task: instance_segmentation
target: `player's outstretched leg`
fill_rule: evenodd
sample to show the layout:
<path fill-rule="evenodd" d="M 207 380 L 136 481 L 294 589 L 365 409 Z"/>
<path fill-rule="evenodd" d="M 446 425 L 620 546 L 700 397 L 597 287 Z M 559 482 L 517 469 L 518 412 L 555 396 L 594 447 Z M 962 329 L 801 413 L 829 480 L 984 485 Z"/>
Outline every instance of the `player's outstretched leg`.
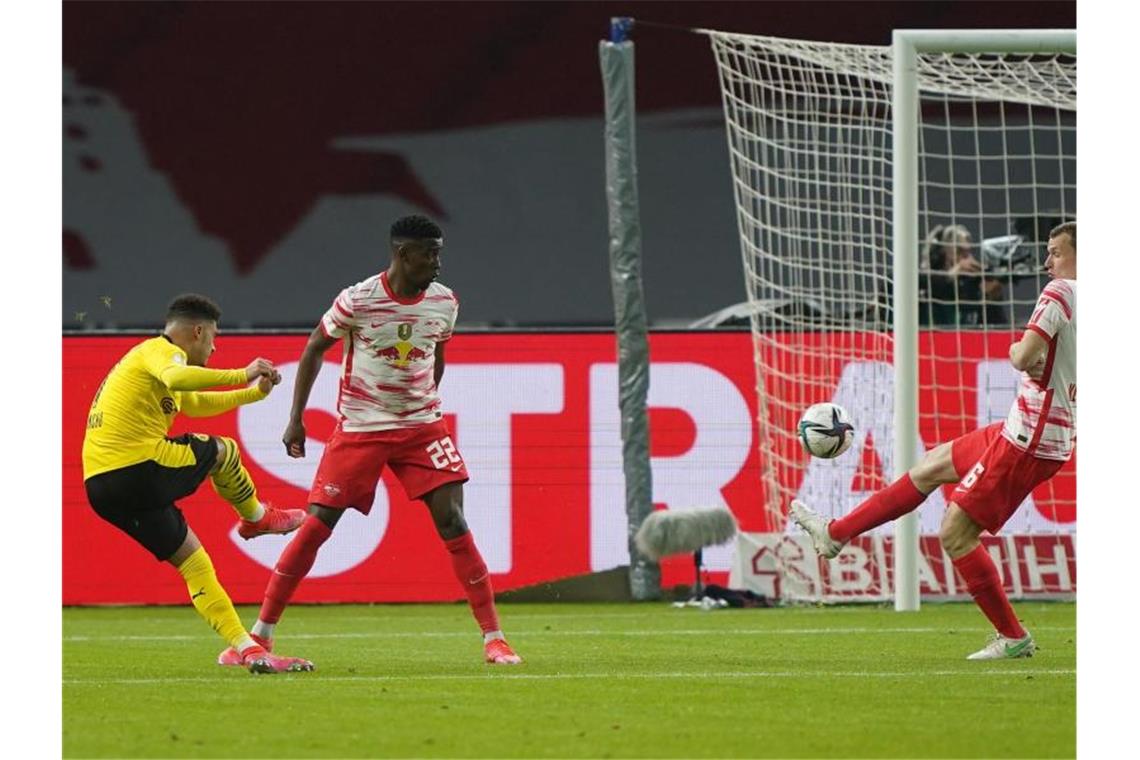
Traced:
<path fill-rule="evenodd" d="M 251 634 L 252 638 L 268 652 L 272 652 L 274 629 L 300 583 L 311 569 L 321 546 L 332 535 L 332 529 L 343 512 L 312 504 L 313 514 L 308 515 L 278 559 L 268 583 L 258 617 Z M 218 665 L 241 665 L 241 659 L 237 650 L 232 647 L 219 654 Z"/>
<path fill-rule="evenodd" d="M 929 492 L 924 492 L 917 487 L 910 473 L 904 475 L 886 488 L 875 493 L 843 518 L 829 520 L 798 500 L 792 502 L 789 514 L 792 520 L 810 535 L 817 554 L 829 559 L 834 558 L 851 539 L 873 528 L 899 518 L 917 508 L 926 498 Z"/>
<path fill-rule="evenodd" d="M 428 506 L 437 530 L 450 555 L 454 572 L 468 599 L 472 613 L 484 634 L 484 661 L 494 664 L 519 664 L 523 661 L 508 644 L 501 630 L 494 599 L 494 593 L 488 569 L 465 522 L 462 512 L 462 485 L 452 481 L 439 487 L 422 497 Z"/>
<path fill-rule="evenodd" d="M 188 530 L 187 539 L 171 560 L 185 581 L 193 604 L 199 613 L 217 633 L 229 642 L 238 659 L 237 663 L 256 673 L 313 671 L 312 663 L 303 659 L 271 655 L 250 636 L 243 627 L 228 595 L 218 581 L 211 559 L 194 534 Z"/>
<path fill-rule="evenodd" d="M 237 443 L 228 437 L 215 437 L 219 451 L 217 463 L 210 473 L 211 482 L 216 492 L 232 505 L 241 518 L 238 528 L 239 535 L 246 540 L 265 534 L 286 534 L 298 528 L 306 517 L 303 509 L 281 509 L 261 504 L 257 497 L 256 488 L 241 460 Z"/>
<path fill-rule="evenodd" d="M 910 472 L 906 473 L 884 489 L 876 492 L 844 517 L 831 521 L 827 530 L 828 536 L 834 540 L 843 543 L 874 528 L 899 518 L 920 506 L 927 496 L 938 485 L 932 482 L 930 490 L 924 491 L 918 487 Z M 945 482 L 952 482 L 958 478 L 954 478 Z"/>
<path fill-rule="evenodd" d="M 829 520 L 802 502 L 793 501 L 788 516 L 811 536 L 817 553 L 829 559 L 837 556 L 842 547 L 853 538 L 913 511 L 940 485 L 956 482 L 960 477 L 955 467 L 952 447 L 963 442 L 973 444 L 975 438 L 982 440 L 980 435 L 971 435 L 957 441 L 942 444 L 927 452 L 916 466 L 885 488 L 878 491 L 842 518 Z"/>
<path fill-rule="evenodd" d="M 968 590 L 977 605 L 997 630 L 989 643 L 982 649 L 968 656 L 968 660 L 986 660 L 1031 657 L 1037 649 L 1033 638 L 1022 626 L 1012 608 L 1003 587 L 1000 575 L 991 557 L 979 540 L 983 528 L 956 504 L 951 503 L 944 517 L 940 533 L 941 542 L 956 569 L 966 581 Z"/>

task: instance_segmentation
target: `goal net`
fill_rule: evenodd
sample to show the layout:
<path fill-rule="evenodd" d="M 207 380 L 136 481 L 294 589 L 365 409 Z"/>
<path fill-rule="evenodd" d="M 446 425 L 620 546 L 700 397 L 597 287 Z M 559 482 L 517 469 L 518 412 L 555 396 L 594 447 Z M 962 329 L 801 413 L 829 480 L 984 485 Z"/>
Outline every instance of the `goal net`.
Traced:
<path fill-rule="evenodd" d="M 829 516 L 843 516 L 932 446 L 1005 417 L 1016 395 L 1018 376 L 1008 362 L 1008 344 L 1020 334 L 1048 277 L 1042 269 L 1048 230 L 1076 212 L 1076 58 L 1073 54 L 918 53 L 918 187 L 898 190 L 917 193 L 919 234 L 897 247 L 918 260 L 918 450 L 901 459 L 894 442 L 893 294 L 892 161 L 892 48 L 803 41 L 707 31 L 719 69 L 757 373 L 760 442 L 768 533 L 742 536 L 733 580 L 788 599 L 881 601 L 893 597 L 893 524 L 853 541 L 835 561 L 817 560 L 805 537 L 787 522 L 788 505 L 797 497 Z M 1068 596 L 1075 592 L 1075 460 L 1034 492 L 998 537 L 984 537 L 1012 596 Z M 923 598 L 952 598 L 966 594 L 936 536 L 951 486 L 933 493 L 919 510 L 918 577 Z M 818 401 L 834 401 L 848 410 L 858 433 L 849 452 L 833 460 L 808 458 L 794 432 L 801 411 Z"/>

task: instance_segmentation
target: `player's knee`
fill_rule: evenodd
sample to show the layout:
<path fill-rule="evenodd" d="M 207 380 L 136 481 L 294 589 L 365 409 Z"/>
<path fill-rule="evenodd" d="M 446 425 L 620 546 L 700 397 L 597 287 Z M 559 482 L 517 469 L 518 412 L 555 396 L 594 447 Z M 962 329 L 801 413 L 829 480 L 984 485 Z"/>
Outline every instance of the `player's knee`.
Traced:
<path fill-rule="evenodd" d="M 956 543 L 956 536 L 951 526 L 949 526 L 946 520 L 943 520 L 939 532 L 939 537 L 940 543 L 944 550 L 952 554 Z"/>
<path fill-rule="evenodd" d="M 334 509 L 316 504 L 310 504 L 308 510 L 309 515 L 314 517 L 321 521 L 331 532 L 334 529 L 346 510 L 342 509 Z"/>
<path fill-rule="evenodd" d="M 943 444 L 926 452 L 918 463 L 908 472 L 916 488 L 925 493 L 930 493 L 940 485 L 956 481 L 957 477 L 954 471 L 949 445 Z"/>
<path fill-rule="evenodd" d="M 231 438 L 224 436 L 213 436 L 218 449 L 218 456 L 213 471 L 240 464 L 240 454 L 237 443 Z"/>
<path fill-rule="evenodd" d="M 441 537 L 447 540 L 461 536 L 469 530 L 461 509 L 455 505 L 451 505 L 446 509 L 434 514 L 437 531 Z"/>
<path fill-rule="evenodd" d="M 940 543 L 949 556 L 953 558 L 968 553 L 973 547 L 977 540 L 977 535 L 971 528 L 970 521 L 963 519 L 964 513 L 952 504 L 944 516 L 940 528 L 939 535 Z"/>
<path fill-rule="evenodd" d="M 938 486 L 939 482 L 936 476 L 936 471 L 931 462 L 924 459 L 912 468 L 909 472 L 911 480 L 916 488 L 920 491 L 926 494 L 930 493 Z"/>

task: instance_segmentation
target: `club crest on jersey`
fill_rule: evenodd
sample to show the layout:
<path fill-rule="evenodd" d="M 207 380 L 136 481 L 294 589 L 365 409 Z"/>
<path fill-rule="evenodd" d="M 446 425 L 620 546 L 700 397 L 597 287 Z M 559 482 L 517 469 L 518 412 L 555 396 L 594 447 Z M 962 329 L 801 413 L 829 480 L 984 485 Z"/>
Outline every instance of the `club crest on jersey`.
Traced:
<path fill-rule="evenodd" d="M 174 399 L 170 397 L 163 397 L 160 402 L 160 406 L 164 414 L 170 415 L 176 411 L 176 407 Z"/>
<path fill-rule="evenodd" d="M 402 341 L 407 341 L 411 337 L 413 325 L 410 323 L 400 323 L 397 327 L 397 336 Z"/>

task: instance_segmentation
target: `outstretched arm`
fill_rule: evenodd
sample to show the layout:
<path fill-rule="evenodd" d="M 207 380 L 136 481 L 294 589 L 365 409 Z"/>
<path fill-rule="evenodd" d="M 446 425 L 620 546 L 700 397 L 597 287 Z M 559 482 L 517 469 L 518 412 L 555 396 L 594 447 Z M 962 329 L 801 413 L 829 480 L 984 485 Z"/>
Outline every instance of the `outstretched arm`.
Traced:
<path fill-rule="evenodd" d="M 244 369 L 221 370 L 175 363 L 168 364 L 160 370 L 152 369 L 152 373 L 172 390 L 179 391 L 194 391 L 212 387 L 235 385 L 263 377 L 272 377 L 276 371 L 272 363 L 262 358 L 257 358 Z"/>
<path fill-rule="evenodd" d="M 184 392 L 181 399 L 181 411 L 191 417 L 206 417 L 219 415 L 244 404 L 252 403 L 266 398 L 274 386 L 281 382 L 281 375 L 275 371 L 272 376 L 263 376 L 248 387 L 240 390 L 215 392 Z"/>
<path fill-rule="evenodd" d="M 298 366 L 290 416 L 282 441 L 289 456 L 295 458 L 304 457 L 306 436 L 303 420 L 303 415 L 314 383 L 322 366 L 324 354 L 335 344 L 337 339 L 328 336 L 319 324 L 311 333 Z"/>
<path fill-rule="evenodd" d="M 181 412 L 190 417 L 209 417 L 218 415 L 245 404 L 261 400 L 267 396 L 260 391 L 256 384 L 244 389 L 232 391 L 210 392 L 184 392 L 182 397 Z"/>

